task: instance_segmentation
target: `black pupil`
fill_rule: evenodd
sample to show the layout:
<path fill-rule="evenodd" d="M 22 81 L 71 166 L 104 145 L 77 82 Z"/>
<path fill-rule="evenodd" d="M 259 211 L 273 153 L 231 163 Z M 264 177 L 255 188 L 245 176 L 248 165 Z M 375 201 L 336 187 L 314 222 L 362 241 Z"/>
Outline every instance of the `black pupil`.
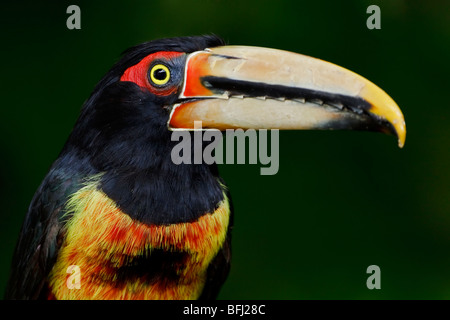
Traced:
<path fill-rule="evenodd" d="M 161 68 L 154 70 L 154 78 L 158 80 L 165 80 L 167 76 L 167 72 L 163 69 Z"/>

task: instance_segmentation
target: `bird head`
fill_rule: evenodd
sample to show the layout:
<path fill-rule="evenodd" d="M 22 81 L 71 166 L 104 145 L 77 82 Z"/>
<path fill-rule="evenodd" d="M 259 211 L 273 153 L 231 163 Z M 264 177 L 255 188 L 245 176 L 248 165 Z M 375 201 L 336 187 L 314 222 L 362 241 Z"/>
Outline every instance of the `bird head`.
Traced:
<path fill-rule="evenodd" d="M 77 126 L 84 132 L 74 136 L 85 146 L 95 146 L 97 154 L 112 145 L 121 155 L 123 160 L 133 161 L 131 155 L 140 154 L 132 146 L 140 148 L 142 144 L 126 143 L 142 139 L 169 140 L 171 130 L 194 130 L 194 121 L 202 121 L 202 127 L 223 130 L 228 128 L 257 129 L 343 129 L 376 131 L 396 135 L 400 148 L 404 144 L 406 133 L 404 117 L 394 100 L 380 88 L 366 79 L 346 69 L 325 61 L 295 53 L 273 49 L 243 46 L 225 46 L 222 40 L 214 36 L 200 36 L 156 40 L 141 44 L 126 51 L 121 59 L 99 83 L 84 108 Z M 106 151 L 103 157 L 96 157 L 107 164 L 110 157 Z"/>
<path fill-rule="evenodd" d="M 85 104 L 60 157 L 62 163 L 82 176 L 102 174 L 101 189 L 131 216 L 147 223 L 166 223 L 195 220 L 200 215 L 211 211 L 223 198 L 216 165 L 196 164 L 175 165 L 171 159 L 171 152 L 177 143 L 170 138 L 174 130 L 194 130 L 194 121 L 201 121 L 204 129 L 213 128 L 223 130 L 230 128 L 255 129 L 344 129 L 377 131 L 395 135 L 400 146 L 404 144 L 406 132 L 404 118 L 398 106 L 383 90 L 364 78 L 346 69 L 324 61 L 299 54 L 274 49 L 240 46 L 226 46 L 219 37 L 205 36 L 164 39 L 147 42 L 128 49 L 98 84 Z"/>

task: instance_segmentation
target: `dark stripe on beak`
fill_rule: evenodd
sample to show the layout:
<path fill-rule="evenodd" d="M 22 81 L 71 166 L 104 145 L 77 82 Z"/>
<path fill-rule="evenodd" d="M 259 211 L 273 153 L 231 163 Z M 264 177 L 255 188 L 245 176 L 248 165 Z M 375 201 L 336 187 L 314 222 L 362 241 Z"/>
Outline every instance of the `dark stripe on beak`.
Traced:
<path fill-rule="evenodd" d="M 360 97 L 355 97 L 316 90 L 257 82 L 230 79 L 225 77 L 205 76 L 200 79 L 203 85 L 217 95 L 223 95 L 231 97 L 236 96 L 241 96 L 244 98 L 264 97 L 268 99 L 281 99 L 312 103 L 321 106 L 325 105 L 334 109 L 338 112 L 342 112 L 349 113 L 354 115 L 338 121 L 331 121 L 322 125 L 320 129 L 337 129 L 366 130 L 377 131 L 392 134 L 396 136 L 395 128 L 388 121 L 373 114 L 369 111 L 372 106 L 369 102 Z"/>
<path fill-rule="evenodd" d="M 295 100 L 301 102 L 308 102 L 320 105 L 326 104 L 342 111 L 350 111 L 359 114 L 367 114 L 372 105 L 360 97 L 355 97 L 303 88 L 293 87 L 257 82 L 229 79 L 229 78 L 210 76 L 204 76 L 201 79 L 203 85 L 216 94 L 221 95 L 251 97 L 263 97 L 277 99 Z"/>

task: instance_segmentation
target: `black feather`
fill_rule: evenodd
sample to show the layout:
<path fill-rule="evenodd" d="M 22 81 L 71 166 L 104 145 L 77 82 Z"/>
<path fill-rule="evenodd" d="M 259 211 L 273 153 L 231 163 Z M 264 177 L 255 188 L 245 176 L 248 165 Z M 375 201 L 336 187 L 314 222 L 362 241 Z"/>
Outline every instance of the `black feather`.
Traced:
<path fill-rule="evenodd" d="M 103 173 L 100 186 L 105 193 L 118 204 L 122 211 L 135 219 L 147 224 L 167 224 L 194 221 L 200 216 L 214 211 L 223 199 L 223 193 L 217 167 L 213 165 L 174 165 L 170 158 L 170 152 L 174 144 L 170 139 L 170 133 L 167 128 L 168 112 L 163 106 L 172 103 L 177 99 L 174 95 L 164 98 L 157 97 L 130 82 L 120 82 L 120 78 L 126 69 L 138 63 L 149 54 L 160 51 L 178 51 L 187 53 L 225 44 L 217 36 L 199 36 L 156 40 L 138 45 L 125 51 L 122 57 L 100 81 L 83 107 L 78 120 L 62 151 L 34 196 L 25 219 L 14 255 L 5 299 L 34 299 L 47 297 L 47 277 L 54 263 L 64 237 L 64 205 L 70 195 L 81 187 L 85 179 L 99 173 Z M 219 252 L 209 272 L 206 297 L 214 297 L 219 289 L 211 290 L 212 278 L 218 278 L 215 286 L 220 287 L 228 271 L 229 255 L 229 244 L 228 239 L 223 250 Z"/>

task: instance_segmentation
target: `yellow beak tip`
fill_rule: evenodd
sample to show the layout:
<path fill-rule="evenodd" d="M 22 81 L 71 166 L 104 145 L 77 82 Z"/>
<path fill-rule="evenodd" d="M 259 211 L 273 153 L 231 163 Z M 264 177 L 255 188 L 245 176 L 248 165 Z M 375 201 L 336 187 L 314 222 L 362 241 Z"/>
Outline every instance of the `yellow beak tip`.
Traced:
<path fill-rule="evenodd" d="M 395 131 L 398 138 L 398 144 L 399 148 L 403 148 L 405 144 L 406 136 L 406 126 L 404 121 L 402 121 L 402 122 L 398 124 L 394 124 Z"/>

